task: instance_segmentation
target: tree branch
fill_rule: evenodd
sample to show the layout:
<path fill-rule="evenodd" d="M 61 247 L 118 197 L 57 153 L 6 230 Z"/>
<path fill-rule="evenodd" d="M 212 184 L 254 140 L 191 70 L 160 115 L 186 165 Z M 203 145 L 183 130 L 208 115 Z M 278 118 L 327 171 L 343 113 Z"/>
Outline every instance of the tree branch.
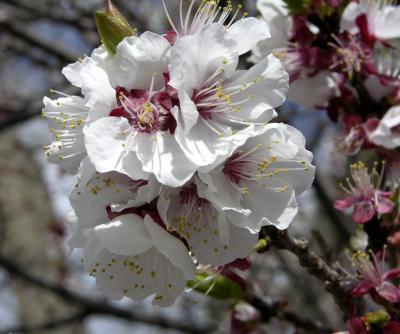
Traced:
<path fill-rule="evenodd" d="M 111 305 L 107 302 L 101 301 L 96 301 L 78 294 L 60 285 L 45 281 L 38 278 L 26 271 L 22 269 L 16 264 L 9 260 L 4 255 L 0 255 L 0 266 L 6 270 L 10 274 L 23 280 L 32 285 L 55 294 L 67 301 L 81 307 L 84 313 L 85 317 L 91 315 L 107 315 L 126 320 L 144 323 L 160 327 L 178 330 L 187 333 L 199 334 L 208 333 L 214 330 L 213 326 L 196 327 L 192 325 L 163 317 L 158 317 L 142 314 Z"/>
<path fill-rule="evenodd" d="M 65 326 L 83 321 L 88 314 L 86 312 L 82 312 L 66 318 L 50 321 L 46 323 L 34 326 L 24 326 L 12 328 L 4 330 L 0 330 L 0 334 L 10 334 L 10 333 L 14 334 L 33 333 L 38 332 L 40 333 Z"/>
<path fill-rule="evenodd" d="M 35 47 L 38 47 L 43 50 L 55 56 L 63 62 L 75 62 L 79 55 L 74 54 L 69 51 L 54 45 L 37 36 L 27 29 L 21 26 L 18 26 L 8 21 L 0 22 L 0 27 L 1 27 L 10 33 Z"/>
<path fill-rule="evenodd" d="M 330 328 L 314 322 L 310 320 L 301 318 L 296 314 L 292 312 L 284 310 L 281 303 L 277 302 L 273 303 L 269 303 L 262 299 L 255 297 L 251 302 L 252 306 L 253 306 L 261 313 L 262 322 L 269 322 L 271 318 L 275 317 L 288 322 L 296 326 L 296 328 L 300 328 L 306 330 L 309 334 L 313 333 L 317 333 L 326 334 L 334 331 Z"/>
<path fill-rule="evenodd" d="M 286 231 L 282 231 L 272 226 L 264 227 L 261 233 L 262 236 L 269 240 L 270 244 L 278 249 L 290 251 L 292 254 L 296 255 L 301 266 L 305 268 L 309 273 L 319 279 L 324 285 L 326 290 L 331 293 L 337 305 L 345 312 L 347 311 L 348 303 L 348 282 L 344 281 L 339 273 L 328 265 L 325 261 L 312 251 L 309 250 L 309 246 L 307 241 L 290 237 Z"/>

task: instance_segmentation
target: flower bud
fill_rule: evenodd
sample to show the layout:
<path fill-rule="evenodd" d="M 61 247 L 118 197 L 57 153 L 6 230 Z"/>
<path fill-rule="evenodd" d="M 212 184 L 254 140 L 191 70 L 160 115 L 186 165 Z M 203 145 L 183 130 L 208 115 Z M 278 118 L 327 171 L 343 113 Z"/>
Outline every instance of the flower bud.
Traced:
<path fill-rule="evenodd" d="M 373 325 L 380 326 L 387 322 L 390 318 L 389 314 L 384 310 L 382 309 L 377 311 L 376 311 L 365 314 L 365 315 L 363 318 L 364 322 L 370 325 Z"/>
<path fill-rule="evenodd" d="M 111 54 L 115 54 L 117 45 L 126 37 L 133 36 L 135 35 L 135 29 L 132 28 L 127 21 L 115 6 L 109 0 L 107 3 L 108 5 L 106 11 L 96 11 L 95 16 L 96 24 L 99 34 L 101 40 Z"/>

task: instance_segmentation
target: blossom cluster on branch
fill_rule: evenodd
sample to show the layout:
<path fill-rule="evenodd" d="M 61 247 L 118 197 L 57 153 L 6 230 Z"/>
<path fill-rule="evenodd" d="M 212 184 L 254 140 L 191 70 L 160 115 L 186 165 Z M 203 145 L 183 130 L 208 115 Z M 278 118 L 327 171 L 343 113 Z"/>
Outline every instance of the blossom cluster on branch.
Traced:
<path fill-rule="evenodd" d="M 249 70 L 239 69 L 239 57 L 253 49 L 258 43 L 271 38 L 269 25 L 263 20 L 249 17 L 229 2 L 222 8 L 217 1 L 193 1 L 185 12 L 182 8 L 180 18 L 171 17 L 165 4 L 166 14 L 172 29 L 160 35 L 149 31 L 137 36 L 110 1 L 106 12 L 96 17 L 103 44 L 90 55 L 64 68 L 63 73 L 71 84 L 81 89 L 82 96 L 63 96 L 54 100 L 45 97 L 43 114 L 49 121 L 54 140 L 46 149 L 48 160 L 77 175 L 78 180 L 70 195 L 75 217 L 72 227 L 71 247 L 83 249 L 83 264 L 104 294 L 112 298 L 129 297 L 137 301 L 153 295 L 153 304 L 168 306 L 195 280 L 196 269 L 213 266 L 217 273 L 239 280 L 230 269 L 251 253 L 263 226 L 272 225 L 286 230 L 298 211 L 296 197 L 310 187 L 314 178 L 314 168 L 311 164 L 312 155 L 305 147 L 305 139 L 299 131 L 288 125 L 269 122 L 277 116 L 276 108 L 284 103 L 290 79 L 280 60 L 271 53 L 261 57 Z"/>
<path fill-rule="evenodd" d="M 400 48 L 400 7 L 397 1 L 373 0 L 337 0 L 331 1 L 309 0 L 258 0 L 257 5 L 263 19 L 270 24 L 271 39 L 260 41 L 253 50 L 250 60 L 256 63 L 271 52 L 277 56 L 290 76 L 288 99 L 306 109 L 324 109 L 332 121 L 338 123 L 340 130 L 333 139 L 335 151 L 352 157 L 362 153 L 374 162 L 358 161 L 349 166 L 351 175 L 341 187 L 345 193 L 345 197 L 334 202 L 334 207 L 341 212 L 351 210 L 353 221 L 364 231 L 368 241 L 360 252 L 350 255 L 354 274 L 345 274 L 357 283 L 349 294 L 350 313 L 346 314 L 351 334 L 388 333 L 400 333 L 400 289 L 398 285 L 400 233 L 399 195 L 400 165 Z M 375 304 L 371 314 L 359 307 L 358 299 L 364 296 L 370 296 Z"/>

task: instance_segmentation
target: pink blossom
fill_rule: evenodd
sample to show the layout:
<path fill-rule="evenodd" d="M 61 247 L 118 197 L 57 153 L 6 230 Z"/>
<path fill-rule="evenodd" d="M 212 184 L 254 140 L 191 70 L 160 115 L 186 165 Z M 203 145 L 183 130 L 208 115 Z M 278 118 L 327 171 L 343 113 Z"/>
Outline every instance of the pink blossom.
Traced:
<path fill-rule="evenodd" d="M 383 261 L 380 261 L 375 254 L 371 253 L 370 255 L 365 253 L 359 252 L 354 257 L 352 261 L 358 273 L 361 277 L 361 281 L 352 289 L 351 294 L 354 297 L 360 297 L 371 292 L 375 293 L 380 297 L 389 302 L 396 303 L 400 301 L 400 288 L 392 283 L 390 281 L 400 276 L 400 268 L 396 268 L 384 271 L 383 265 Z M 385 252 L 382 253 L 382 260 L 385 256 Z"/>
<path fill-rule="evenodd" d="M 375 165 L 370 174 L 367 167 L 361 161 L 351 166 L 351 174 L 354 184 L 350 183 L 350 179 L 346 179 L 347 187 L 341 184 L 342 189 L 349 195 L 345 198 L 334 202 L 334 207 L 338 210 L 343 211 L 352 207 L 354 208 L 352 216 L 354 221 L 359 224 L 363 224 L 370 221 L 377 215 L 390 213 L 393 209 L 394 205 L 390 199 L 392 193 L 388 191 L 384 191 L 380 190 L 383 177 L 383 171 L 378 174 Z"/>

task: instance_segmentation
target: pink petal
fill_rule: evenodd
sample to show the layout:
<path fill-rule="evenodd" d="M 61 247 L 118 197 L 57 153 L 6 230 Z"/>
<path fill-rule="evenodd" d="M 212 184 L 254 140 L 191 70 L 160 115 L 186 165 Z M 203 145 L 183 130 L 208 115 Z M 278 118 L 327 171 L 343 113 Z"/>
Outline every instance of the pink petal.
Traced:
<path fill-rule="evenodd" d="M 378 194 L 377 199 L 376 206 L 377 204 L 377 212 L 381 214 L 384 214 L 389 213 L 393 210 L 394 206 L 393 202 L 389 199 L 383 196 L 385 195 L 382 194 Z"/>
<path fill-rule="evenodd" d="M 362 320 L 359 318 L 353 318 L 348 321 L 349 333 L 352 334 L 368 334 L 364 324 Z"/>
<path fill-rule="evenodd" d="M 374 217 L 375 213 L 375 209 L 373 203 L 370 201 L 364 201 L 356 204 L 353 213 L 352 217 L 354 221 L 358 224 L 363 224 L 369 221 Z"/>
<path fill-rule="evenodd" d="M 400 275 L 400 268 L 395 268 L 390 270 L 389 270 L 385 272 L 382 276 L 382 280 L 384 281 L 388 280 L 392 280 L 396 278 Z"/>
<path fill-rule="evenodd" d="M 399 334 L 400 332 L 400 323 L 398 322 L 391 322 L 384 326 L 383 330 L 383 334 Z"/>
<path fill-rule="evenodd" d="M 347 197 L 347 198 L 340 200 L 336 200 L 334 201 L 334 205 L 335 209 L 342 211 L 343 211 L 351 207 L 356 202 L 356 198 L 354 197 Z"/>
<path fill-rule="evenodd" d="M 386 281 L 381 284 L 376 290 L 379 295 L 383 298 L 392 303 L 396 303 L 400 301 L 400 290 L 398 287 L 391 283 Z"/>
<path fill-rule="evenodd" d="M 351 294 L 354 297 L 360 297 L 366 294 L 375 286 L 368 281 L 363 281 L 358 284 L 352 289 Z"/>

